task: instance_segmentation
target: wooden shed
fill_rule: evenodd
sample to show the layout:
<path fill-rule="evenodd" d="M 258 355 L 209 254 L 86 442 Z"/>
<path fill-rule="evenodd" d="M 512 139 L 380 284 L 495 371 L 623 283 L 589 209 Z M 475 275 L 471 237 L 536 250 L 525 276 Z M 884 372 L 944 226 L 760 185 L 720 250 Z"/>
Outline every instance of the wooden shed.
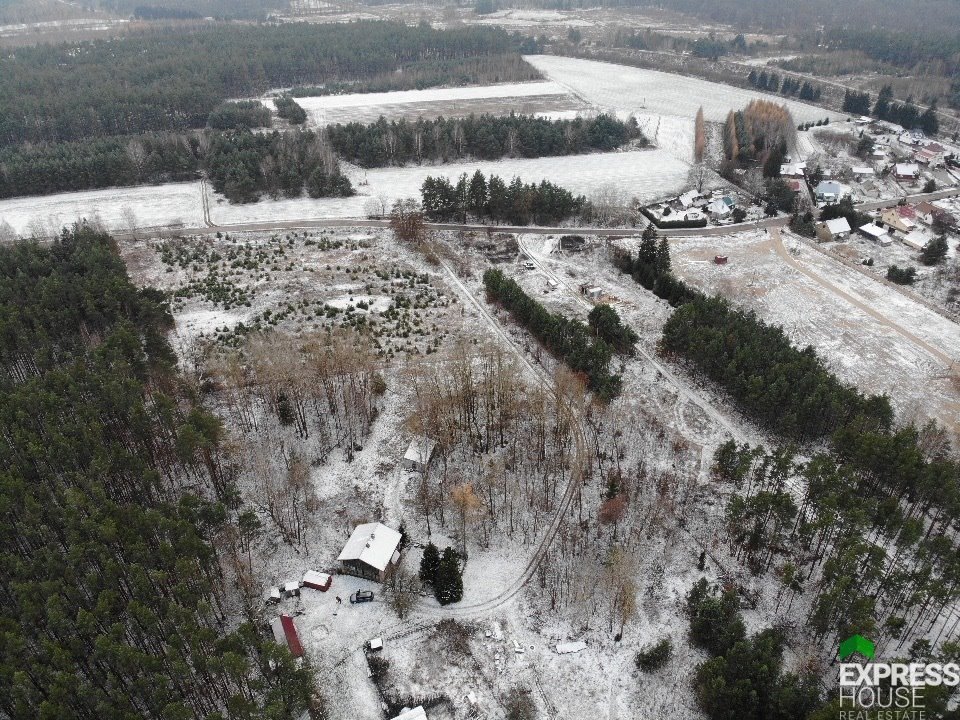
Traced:
<path fill-rule="evenodd" d="M 307 570 L 302 579 L 302 587 L 318 590 L 325 593 L 330 587 L 332 583 L 332 576 L 327 573 L 322 573 L 311 570 Z"/>

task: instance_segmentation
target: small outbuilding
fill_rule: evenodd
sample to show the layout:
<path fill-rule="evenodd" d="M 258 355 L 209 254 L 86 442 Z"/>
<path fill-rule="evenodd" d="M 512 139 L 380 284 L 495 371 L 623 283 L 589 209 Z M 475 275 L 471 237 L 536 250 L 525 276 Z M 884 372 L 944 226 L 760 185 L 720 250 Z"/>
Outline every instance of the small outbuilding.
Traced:
<path fill-rule="evenodd" d="M 728 256 L 724 255 L 715 255 L 714 260 L 715 265 L 728 265 Z"/>
<path fill-rule="evenodd" d="M 276 643 L 287 646 L 294 657 L 298 658 L 304 656 L 304 651 L 298 633 L 296 626 L 292 617 L 287 615 L 282 615 L 272 621 L 271 626 Z"/>
<path fill-rule="evenodd" d="M 864 236 L 882 246 L 889 246 L 893 241 L 884 229 L 872 223 L 868 223 L 858 228 L 858 231 Z"/>
<path fill-rule="evenodd" d="M 377 581 L 383 582 L 390 569 L 398 563 L 400 558 L 399 545 L 402 537 L 400 533 L 380 523 L 364 523 L 355 529 L 338 557 L 342 573 Z"/>
<path fill-rule="evenodd" d="M 330 587 L 332 583 L 332 576 L 327 573 L 323 573 L 311 570 L 307 570 L 302 579 L 302 586 L 308 588 L 318 590 L 325 593 Z"/>
<path fill-rule="evenodd" d="M 404 456 L 403 461 L 403 467 L 410 471 L 422 473 L 425 471 L 434 452 L 436 447 L 436 442 L 425 436 L 417 436 L 412 439 Z"/>
<path fill-rule="evenodd" d="M 571 654 L 579 652 L 587 648 L 587 644 L 583 641 L 561 643 L 556 645 L 556 650 L 558 654 Z"/>
<path fill-rule="evenodd" d="M 292 597 L 300 595 L 300 583 L 297 581 L 291 581 L 284 584 L 284 589 L 283 587 L 285 597 Z"/>

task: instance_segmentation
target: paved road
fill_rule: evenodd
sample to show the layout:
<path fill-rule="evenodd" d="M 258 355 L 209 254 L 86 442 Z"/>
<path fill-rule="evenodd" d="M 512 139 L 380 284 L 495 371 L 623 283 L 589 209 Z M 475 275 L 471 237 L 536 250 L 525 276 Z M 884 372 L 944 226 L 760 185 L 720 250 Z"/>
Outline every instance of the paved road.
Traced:
<path fill-rule="evenodd" d="M 937 200 L 960 195 L 960 187 L 954 187 L 930 193 L 921 193 L 906 196 L 902 198 L 898 198 L 860 203 L 856 207 L 861 210 L 867 211 L 887 208 L 896 206 L 902 201 L 913 203 Z"/>

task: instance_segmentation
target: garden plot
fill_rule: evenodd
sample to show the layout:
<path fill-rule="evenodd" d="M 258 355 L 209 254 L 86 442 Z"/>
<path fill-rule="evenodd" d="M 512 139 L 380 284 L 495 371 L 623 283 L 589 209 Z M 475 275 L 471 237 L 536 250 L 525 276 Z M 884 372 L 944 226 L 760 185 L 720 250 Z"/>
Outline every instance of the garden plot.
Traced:
<path fill-rule="evenodd" d="M 423 180 L 429 176 L 446 176 L 455 181 L 462 172 L 471 175 L 477 170 L 498 175 L 508 181 L 516 175 L 527 183 L 548 180 L 575 193 L 589 196 L 593 191 L 613 186 L 626 195 L 648 201 L 680 192 L 686 183 L 689 165 L 666 152 L 656 149 L 639 151 L 528 159 L 513 159 L 365 170 L 343 166 L 359 195 L 347 198 L 265 200 L 251 205 L 232 205 L 218 196 L 210 195 L 212 220 L 219 224 L 235 224 L 273 220 L 362 217 L 368 214 L 370 204 L 383 196 L 388 209 L 395 200 L 410 197 L 418 198 Z"/>
<path fill-rule="evenodd" d="M 141 229 L 154 227 L 184 225 L 188 227 L 198 227 L 203 225 L 202 197 L 199 182 L 159 185 L 66 193 L 37 197 L 12 198 L 0 201 L 0 225 L 7 222 L 17 234 L 47 236 L 58 233 L 60 228 L 82 219 L 101 224 L 110 231 L 129 232 L 132 224 Z"/>
<path fill-rule="evenodd" d="M 936 420 L 947 427 L 956 439 L 960 434 L 960 395 L 948 376 L 948 358 L 960 358 L 960 327 L 886 285 L 850 269 L 799 242 L 785 239 L 788 260 L 766 233 L 744 233 L 737 236 L 678 240 L 672 244 L 674 265 L 679 275 L 704 291 L 723 295 L 736 303 L 755 310 L 763 320 L 782 326 L 796 346 L 811 345 L 841 379 L 869 393 L 889 395 L 900 422 Z M 718 253 L 730 256 L 728 265 L 716 266 L 712 258 Z M 797 266 L 816 275 L 822 282 L 800 272 Z"/>
<path fill-rule="evenodd" d="M 535 112 L 586 109 L 586 104 L 569 94 L 564 87 L 554 82 L 545 81 L 466 87 L 440 88 L 374 93 L 364 93 L 298 98 L 297 102 L 307 112 L 309 124 L 315 126 L 352 122 L 375 122 L 381 115 L 391 119 L 407 119 L 459 116 L 482 113 L 507 114 L 511 111 L 530 114 Z"/>
<path fill-rule="evenodd" d="M 707 121 L 723 122 L 729 111 L 741 109 L 753 99 L 771 99 L 772 96 L 686 76 L 597 61 L 554 56 L 538 55 L 524 58 L 548 78 L 562 85 L 588 102 L 606 110 L 622 110 L 630 112 L 678 116 L 692 119 L 701 105 Z M 815 122 L 827 117 L 833 120 L 843 118 L 839 114 L 811 105 L 791 100 L 782 100 L 790 110 L 796 123 Z"/>

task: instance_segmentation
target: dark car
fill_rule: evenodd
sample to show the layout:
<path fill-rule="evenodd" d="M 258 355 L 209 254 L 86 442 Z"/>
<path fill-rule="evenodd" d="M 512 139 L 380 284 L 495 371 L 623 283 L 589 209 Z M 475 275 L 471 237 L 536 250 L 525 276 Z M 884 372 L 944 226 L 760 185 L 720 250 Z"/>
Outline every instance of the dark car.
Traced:
<path fill-rule="evenodd" d="M 353 604 L 373 601 L 374 597 L 374 592 L 367 590 L 358 590 L 349 597 L 350 603 Z"/>

